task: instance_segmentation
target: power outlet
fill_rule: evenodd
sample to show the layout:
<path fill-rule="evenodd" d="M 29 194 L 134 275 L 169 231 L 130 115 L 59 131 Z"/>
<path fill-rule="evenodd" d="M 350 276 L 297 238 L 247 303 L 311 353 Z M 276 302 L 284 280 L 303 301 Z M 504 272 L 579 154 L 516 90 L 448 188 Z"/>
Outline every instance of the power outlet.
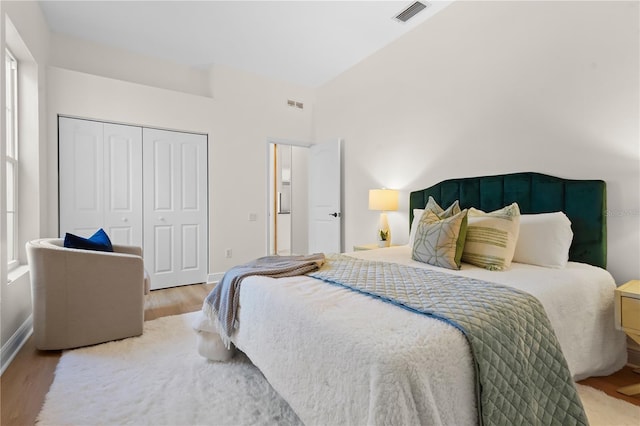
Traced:
<path fill-rule="evenodd" d="M 231 248 L 227 248 L 226 250 L 225 248 L 225 258 L 232 258 L 232 250 Z"/>
<path fill-rule="evenodd" d="M 257 219 L 257 214 L 255 213 L 249 213 L 248 218 L 249 221 L 256 221 Z"/>

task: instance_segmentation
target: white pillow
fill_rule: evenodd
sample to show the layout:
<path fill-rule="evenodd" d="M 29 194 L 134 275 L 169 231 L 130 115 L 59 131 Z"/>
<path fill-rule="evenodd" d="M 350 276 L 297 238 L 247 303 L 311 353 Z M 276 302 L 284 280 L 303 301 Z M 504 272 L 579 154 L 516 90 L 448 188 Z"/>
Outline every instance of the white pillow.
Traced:
<path fill-rule="evenodd" d="M 424 209 L 413 209 L 414 218 L 413 219 L 410 230 L 409 241 L 408 246 L 413 247 L 417 230 L 418 225 L 421 219 L 424 212 Z"/>
<path fill-rule="evenodd" d="M 569 251 L 573 237 L 570 220 L 562 211 L 552 213 L 520 215 L 520 230 L 513 258 L 514 262 L 536 265 L 553 268 L 565 268 L 568 261 Z"/>

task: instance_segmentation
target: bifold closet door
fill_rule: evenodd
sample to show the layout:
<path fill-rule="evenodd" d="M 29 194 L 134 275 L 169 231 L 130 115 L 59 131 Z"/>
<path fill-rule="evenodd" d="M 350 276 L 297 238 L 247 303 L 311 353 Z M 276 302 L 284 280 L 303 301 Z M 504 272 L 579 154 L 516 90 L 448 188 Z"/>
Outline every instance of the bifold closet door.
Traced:
<path fill-rule="evenodd" d="M 144 225 L 144 250 L 146 267 L 151 276 L 152 289 L 165 288 L 179 285 L 206 282 L 208 269 L 207 254 L 208 237 L 207 202 L 207 137 L 202 135 L 143 128 L 143 135 L 143 206 L 145 214 Z"/>
<path fill-rule="evenodd" d="M 59 190 L 60 236 L 64 237 L 66 232 L 88 237 L 100 227 L 105 229 L 113 243 L 142 246 L 142 128 L 133 126 L 111 124 L 88 120 L 59 117 Z"/>

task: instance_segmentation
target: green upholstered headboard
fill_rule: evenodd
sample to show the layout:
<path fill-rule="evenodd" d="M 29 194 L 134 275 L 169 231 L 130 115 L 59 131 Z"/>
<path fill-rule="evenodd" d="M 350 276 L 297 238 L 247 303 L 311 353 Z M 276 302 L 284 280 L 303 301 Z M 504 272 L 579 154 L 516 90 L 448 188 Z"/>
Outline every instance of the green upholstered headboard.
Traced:
<path fill-rule="evenodd" d="M 462 208 L 474 207 L 486 211 L 492 211 L 517 201 L 522 214 L 530 214 L 563 211 L 570 220 L 574 235 L 569 254 L 569 260 L 606 268 L 607 254 L 606 213 L 606 183 L 601 180 L 572 180 L 531 172 L 518 173 L 446 180 L 423 190 L 410 192 L 410 225 L 413 221 L 413 208 L 424 208 L 429 196 L 433 197 L 438 203 L 445 208 L 458 199 Z"/>

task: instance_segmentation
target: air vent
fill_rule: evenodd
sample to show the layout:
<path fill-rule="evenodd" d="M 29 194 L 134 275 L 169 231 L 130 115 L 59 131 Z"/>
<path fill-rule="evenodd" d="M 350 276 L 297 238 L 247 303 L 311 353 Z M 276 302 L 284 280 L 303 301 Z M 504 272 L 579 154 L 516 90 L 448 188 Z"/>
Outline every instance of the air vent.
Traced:
<path fill-rule="evenodd" d="M 420 12 L 428 7 L 428 3 L 423 3 L 419 1 L 416 1 L 393 18 L 399 21 L 405 23 L 408 21 Z"/>
<path fill-rule="evenodd" d="M 304 108 L 304 104 L 301 102 L 289 99 L 287 101 L 287 105 L 290 107 L 299 109 L 303 109 Z"/>

